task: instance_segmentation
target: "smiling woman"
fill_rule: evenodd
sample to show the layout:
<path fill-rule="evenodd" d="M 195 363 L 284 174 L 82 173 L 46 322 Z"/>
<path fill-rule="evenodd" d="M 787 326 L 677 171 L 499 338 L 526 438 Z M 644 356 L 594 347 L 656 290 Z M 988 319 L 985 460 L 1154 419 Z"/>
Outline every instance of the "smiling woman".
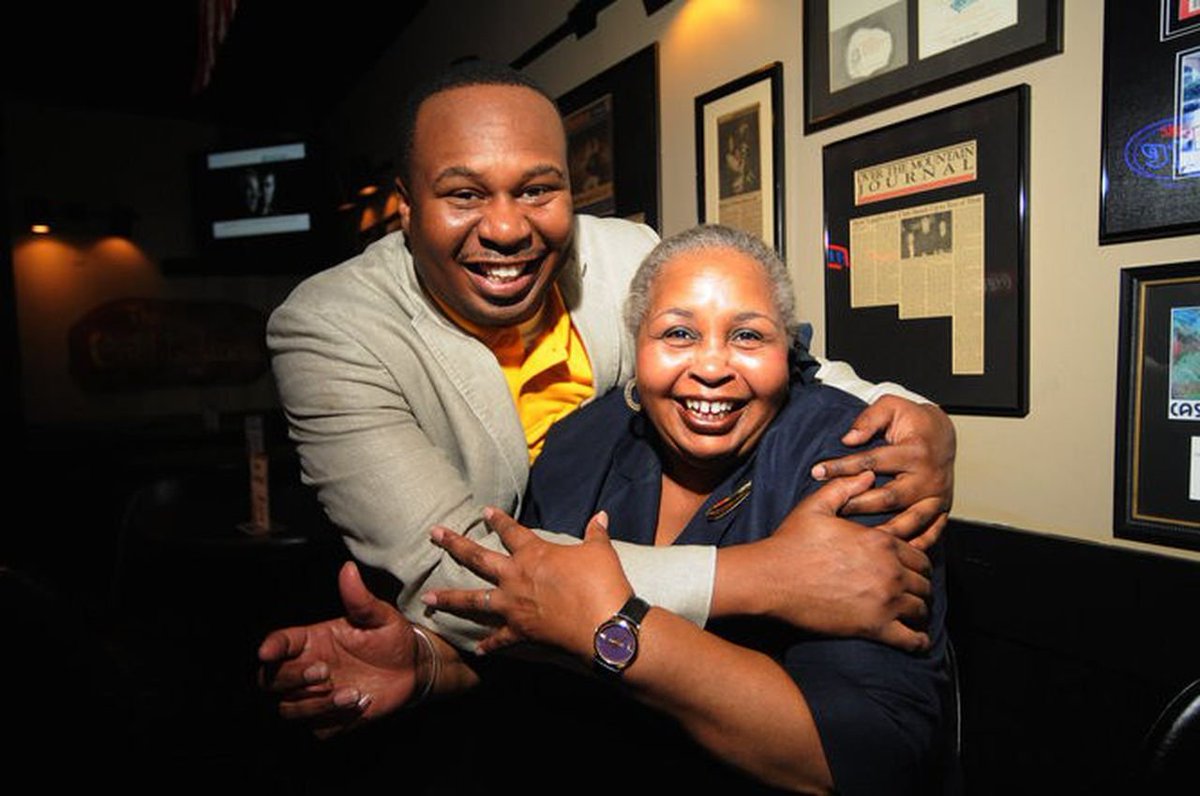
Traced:
<path fill-rule="evenodd" d="M 681 252 L 652 255 L 644 270 L 651 272 L 648 301 L 640 318 L 631 315 L 627 322 L 637 330 L 637 387 L 644 412 L 660 435 L 664 474 L 656 544 L 670 544 L 702 502 L 723 479 L 729 468 L 753 450 L 787 398 L 788 386 L 789 323 L 773 299 L 760 262 L 731 244 L 747 245 L 738 237 L 707 230 L 675 241 Z M 693 248 L 704 243 L 704 235 L 710 240 L 705 248 Z"/>
<path fill-rule="evenodd" d="M 839 438 L 862 407 L 856 398 L 791 376 L 792 294 L 786 271 L 774 252 L 750 234 L 706 225 L 667 239 L 648 255 L 632 282 L 626 320 L 637 347 L 636 390 L 616 391 L 556 423 L 532 469 L 521 524 L 574 530 L 585 538 L 581 545 L 548 550 L 523 526 L 494 514 L 491 523 L 513 554 L 513 574 L 505 577 L 474 544 L 455 534 L 439 533 L 433 538 L 466 566 L 497 582 L 485 592 L 437 592 L 426 603 L 451 612 L 493 611 L 518 636 L 557 647 L 623 687 L 616 695 L 581 684 L 557 701 L 570 709 L 543 721 L 592 750 L 618 721 L 626 748 L 652 750 L 644 774 L 676 789 L 743 790 L 757 783 L 814 793 L 936 793 L 938 736 L 946 691 L 943 570 L 935 565 L 928 628 L 932 645 L 927 652 L 908 653 L 859 639 L 831 639 L 743 618 L 710 622 L 706 630 L 636 596 L 610 544 L 610 538 L 648 545 L 740 545 L 763 539 L 797 507 L 834 513 L 871 479 L 836 482 L 820 490 L 809 472 L 814 463 L 846 451 Z M 645 713 L 677 721 L 686 738 Z M 858 518 L 864 526 L 883 521 L 879 515 Z M 609 713 L 602 728 L 586 717 Z"/>

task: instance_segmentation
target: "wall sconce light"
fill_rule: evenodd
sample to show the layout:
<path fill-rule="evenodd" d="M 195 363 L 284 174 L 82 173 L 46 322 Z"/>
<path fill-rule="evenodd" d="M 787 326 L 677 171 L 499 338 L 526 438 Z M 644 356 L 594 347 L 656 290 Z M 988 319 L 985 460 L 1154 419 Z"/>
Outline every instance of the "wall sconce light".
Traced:
<path fill-rule="evenodd" d="M 49 234 L 54 227 L 54 221 L 48 200 L 42 197 L 30 197 L 25 200 L 25 228 L 35 234 Z"/>
<path fill-rule="evenodd" d="M 40 235 L 51 234 L 89 236 L 118 236 L 128 239 L 132 237 L 134 224 L 138 216 L 131 207 L 124 205 L 114 205 L 106 212 L 94 212 L 81 202 L 52 202 L 44 197 L 28 197 L 25 202 L 25 227 L 31 233 Z"/>
<path fill-rule="evenodd" d="M 347 181 L 349 185 L 358 185 L 349 196 L 344 193 L 345 198 L 337 207 L 338 212 L 349 212 L 358 208 L 363 208 L 384 198 L 393 184 L 394 170 L 391 162 L 387 161 L 373 168 L 364 167 L 354 170 L 359 175 Z"/>

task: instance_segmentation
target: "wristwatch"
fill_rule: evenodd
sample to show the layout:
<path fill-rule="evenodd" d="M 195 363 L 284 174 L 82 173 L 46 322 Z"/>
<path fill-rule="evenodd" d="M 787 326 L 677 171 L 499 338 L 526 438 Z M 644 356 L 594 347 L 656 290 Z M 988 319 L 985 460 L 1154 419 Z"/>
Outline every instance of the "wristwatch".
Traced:
<path fill-rule="evenodd" d="M 594 634 L 594 662 L 597 672 L 609 678 L 619 678 L 622 674 L 633 662 L 637 657 L 640 625 L 650 607 L 648 603 L 635 595 L 630 597 L 619 611 L 612 617 L 599 625 Z"/>

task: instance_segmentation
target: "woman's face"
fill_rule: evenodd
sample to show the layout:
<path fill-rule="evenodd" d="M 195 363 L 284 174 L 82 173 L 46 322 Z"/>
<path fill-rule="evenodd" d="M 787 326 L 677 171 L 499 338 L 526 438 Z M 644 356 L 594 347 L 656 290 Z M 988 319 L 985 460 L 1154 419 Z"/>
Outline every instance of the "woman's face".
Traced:
<path fill-rule="evenodd" d="M 664 441 L 670 465 L 678 463 L 707 469 L 727 464 L 752 450 L 782 405 L 787 395 L 789 342 L 784 324 L 775 307 L 765 270 L 755 260 L 731 248 L 698 249 L 678 256 L 665 264 L 650 287 L 649 307 L 637 337 L 637 383 L 642 407 Z"/>

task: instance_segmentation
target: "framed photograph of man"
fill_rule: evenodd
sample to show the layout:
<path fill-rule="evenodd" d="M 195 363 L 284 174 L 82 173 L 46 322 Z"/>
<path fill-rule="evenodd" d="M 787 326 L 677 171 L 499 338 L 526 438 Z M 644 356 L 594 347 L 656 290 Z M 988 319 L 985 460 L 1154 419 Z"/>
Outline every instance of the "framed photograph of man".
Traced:
<path fill-rule="evenodd" d="M 1024 416 L 1028 410 L 1028 352 L 1026 279 L 1028 255 L 1027 211 L 1029 88 L 1023 85 L 828 145 L 823 151 L 826 258 L 826 352 L 830 357 L 853 362 L 864 379 L 901 382 L 957 414 Z"/>
<path fill-rule="evenodd" d="M 695 98 L 698 219 L 703 223 L 721 223 L 759 236 L 784 256 L 784 213 L 782 63 L 774 62 Z"/>
<path fill-rule="evenodd" d="M 1099 243 L 1103 244 L 1200 233 L 1200 4 L 1194 0 L 1160 0 L 1140 3 L 1107 2 L 1105 10 L 1104 75 L 1102 138 L 1102 169 Z"/>
<path fill-rule="evenodd" d="M 886 108 L 1062 52 L 1062 0 L 808 0 L 804 3 L 803 20 L 805 134 Z"/>
<path fill-rule="evenodd" d="M 1121 303 L 1114 511 L 1114 532 L 1117 537 L 1200 550 L 1200 261 L 1122 269 L 1121 276 Z"/>
<path fill-rule="evenodd" d="M 568 163 L 573 201 L 577 212 L 601 216 L 616 216 L 640 221 L 659 231 L 659 176 L 658 73 L 657 44 L 651 44 L 562 95 L 556 100 L 564 118 L 568 139 Z"/>

